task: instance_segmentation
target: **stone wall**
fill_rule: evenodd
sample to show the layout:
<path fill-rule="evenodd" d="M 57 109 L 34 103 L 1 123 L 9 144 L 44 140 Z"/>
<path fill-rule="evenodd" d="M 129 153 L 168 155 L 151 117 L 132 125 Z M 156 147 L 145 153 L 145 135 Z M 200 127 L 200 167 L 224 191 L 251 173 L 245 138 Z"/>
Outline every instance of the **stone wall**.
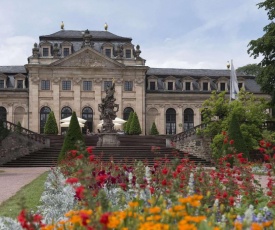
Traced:
<path fill-rule="evenodd" d="M 0 148 L 0 165 L 1 165 L 12 160 L 43 148 L 45 147 L 45 145 L 29 139 L 26 137 L 20 134 L 13 132 L 8 135 L 5 139 L 1 141 Z"/>
<path fill-rule="evenodd" d="M 191 135 L 193 136 L 188 137 L 181 141 L 176 143 L 176 148 L 179 149 L 179 150 L 190 154 L 206 160 L 211 160 L 211 150 L 210 146 L 211 140 L 208 138 L 203 137 L 195 135 Z"/>

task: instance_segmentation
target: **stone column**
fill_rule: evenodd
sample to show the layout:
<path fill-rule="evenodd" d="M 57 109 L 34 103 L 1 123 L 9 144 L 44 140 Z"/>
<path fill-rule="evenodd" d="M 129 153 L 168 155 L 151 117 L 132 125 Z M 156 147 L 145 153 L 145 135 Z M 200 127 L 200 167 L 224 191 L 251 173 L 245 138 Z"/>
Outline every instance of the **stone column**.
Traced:
<path fill-rule="evenodd" d="M 94 108 L 94 115 L 95 113 L 94 120 L 94 124 L 95 132 L 97 131 L 96 129 L 96 125 L 99 124 L 100 120 L 100 114 L 98 110 L 98 105 L 101 104 L 102 94 L 102 78 L 96 77 L 95 75 L 94 86 L 94 90 L 95 94 L 93 95 L 95 96 L 93 108 Z"/>
<path fill-rule="evenodd" d="M 29 100 L 29 106 L 30 116 L 29 123 L 30 121 L 29 129 L 35 132 L 40 133 L 39 126 L 40 122 L 40 118 L 39 114 L 40 114 L 39 108 L 40 110 L 39 101 L 39 80 L 38 74 L 30 74 L 30 80 L 29 82 L 31 83 L 29 87 L 30 91 L 29 92 Z"/>
<path fill-rule="evenodd" d="M 135 80 L 136 102 L 136 107 L 135 112 L 137 113 L 139 120 L 142 131 L 142 134 L 145 134 L 145 104 L 144 102 L 145 98 L 144 81 L 143 79 L 137 79 Z"/>
<path fill-rule="evenodd" d="M 13 103 L 8 103 L 7 112 L 7 121 L 9 121 L 13 123 L 14 123 L 13 116 Z"/>
<path fill-rule="evenodd" d="M 176 119 L 176 133 L 181 133 L 183 130 L 183 107 L 182 105 L 178 105 L 178 107 L 176 113 L 177 113 L 176 116 L 177 114 Z"/>
<path fill-rule="evenodd" d="M 161 124 L 157 127 L 159 127 L 159 133 L 162 134 L 166 134 L 166 121 L 165 116 L 166 118 L 165 113 L 165 107 L 164 105 L 160 105 L 159 108 L 159 124 Z"/>
<path fill-rule="evenodd" d="M 123 89 L 122 84 L 123 86 L 123 81 L 120 77 L 120 79 L 116 79 L 115 82 L 115 89 L 114 98 L 116 99 L 115 103 L 119 105 L 119 111 L 116 113 L 117 117 L 122 118 L 120 119 L 124 118 L 122 116 L 123 111 L 121 110 L 123 109 L 122 106 L 122 93 Z"/>
<path fill-rule="evenodd" d="M 60 123 L 61 116 L 60 99 L 60 78 L 58 77 L 54 77 L 52 86 L 53 94 L 53 108 L 51 108 L 54 113 L 56 119 L 57 125 L 58 123 L 59 132 L 59 134 L 61 130 Z"/>
<path fill-rule="evenodd" d="M 76 77 L 74 78 L 73 79 L 73 83 L 74 83 L 73 87 L 74 95 L 74 111 L 75 111 L 77 116 L 80 117 L 82 116 L 81 111 L 81 89 L 80 82 L 81 84 L 81 79 L 80 77 Z"/>

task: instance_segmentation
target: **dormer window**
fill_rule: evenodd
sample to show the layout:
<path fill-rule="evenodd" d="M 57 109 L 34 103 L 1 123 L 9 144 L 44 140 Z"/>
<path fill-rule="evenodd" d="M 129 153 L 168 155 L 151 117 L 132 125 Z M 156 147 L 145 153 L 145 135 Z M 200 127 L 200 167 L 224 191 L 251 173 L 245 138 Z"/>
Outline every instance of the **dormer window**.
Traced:
<path fill-rule="evenodd" d="M 23 80 L 17 80 L 17 88 L 19 89 L 23 89 L 24 88 L 23 85 Z"/>
<path fill-rule="evenodd" d="M 110 58 L 111 58 L 111 49 L 107 48 L 105 50 L 105 55 Z"/>
<path fill-rule="evenodd" d="M 63 56 L 65 57 L 70 55 L 70 49 L 68 48 L 63 48 Z"/>
<path fill-rule="evenodd" d="M 226 89 L 226 83 L 222 82 L 220 84 L 220 91 L 225 91 Z"/>
<path fill-rule="evenodd" d="M 156 90 L 156 82 L 155 81 L 151 81 L 150 83 L 149 81 L 149 90 Z"/>
<path fill-rule="evenodd" d="M 6 88 L 6 82 L 7 76 L 3 74 L 0 74 L 0 89 L 2 89 Z"/>
<path fill-rule="evenodd" d="M 185 89 L 186 91 L 190 91 L 191 89 L 191 82 L 185 82 Z"/>
<path fill-rule="evenodd" d="M 125 52 L 125 57 L 127 58 L 131 58 L 131 49 L 126 49 Z"/>
<path fill-rule="evenodd" d="M 207 82 L 203 82 L 202 85 L 202 90 L 204 91 L 208 91 L 209 89 L 209 83 Z"/>
<path fill-rule="evenodd" d="M 49 55 L 49 48 L 43 48 L 42 51 L 42 56 L 44 57 L 48 57 Z"/>
<path fill-rule="evenodd" d="M 241 90 L 243 87 L 243 83 L 241 82 L 239 82 L 238 85 L 239 90 Z"/>
<path fill-rule="evenodd" d="M 167 82 L 167 90 L 173 90 L 174 89 L 173 85 L 174 87 L 174 82 Z"/>
<path fill-rule="evenodd" d="M 4 80 L 0 80 L 0 89 L 4 89 L 5 88 L 5 84 Z"/>

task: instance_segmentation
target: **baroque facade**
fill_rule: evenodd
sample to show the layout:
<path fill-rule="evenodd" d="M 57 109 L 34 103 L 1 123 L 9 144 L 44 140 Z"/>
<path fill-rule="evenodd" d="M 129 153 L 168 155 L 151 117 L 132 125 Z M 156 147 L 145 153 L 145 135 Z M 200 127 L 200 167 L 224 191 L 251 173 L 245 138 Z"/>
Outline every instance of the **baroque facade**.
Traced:
<path fill-rule="evenodd" d="M 145 65 L 145 60 L 140 56 L 141 52 L 139 45 L 133 46 L 131 38 L 118 36 L 107 31 L 76 31 L 63 29 L 55 33 L 39 37 L 39 44 L 35 43 L 27 64 L 23 66 L 0 66 L 0 117 L 14 123 L 20 122 L 22 126 L 35 132 L 43 133 L 45 122 L 50 111 L 54 112 L 57 121 L 70 116 L 74 110 L 78 116 L 87 120 L 86 127 L 95 132 L 100 121 L 100 114 L 98 107 L 105 95 L 106 88 L 114 81 L 116 85 L 115 99 L 120 108 L 116 115 L 127 120 L 130 112 L 136 111 L 144 134 L 149 134 L 153 122 L 155 122 L 160 134 L 175 134 L 200 124 L 202 119 L 200 109 L 203 101 L 209 98 L 212 90 L 223 91 L 229 91 L 230 70 L 151 68 Z M 268 96 L 260 92 L 260 86 L 255 83 L 255 77 L 237 73 L 239 87 L 260 96 Z M 62 133 L 61 127 L 59 127 L 60 133 Z"/>

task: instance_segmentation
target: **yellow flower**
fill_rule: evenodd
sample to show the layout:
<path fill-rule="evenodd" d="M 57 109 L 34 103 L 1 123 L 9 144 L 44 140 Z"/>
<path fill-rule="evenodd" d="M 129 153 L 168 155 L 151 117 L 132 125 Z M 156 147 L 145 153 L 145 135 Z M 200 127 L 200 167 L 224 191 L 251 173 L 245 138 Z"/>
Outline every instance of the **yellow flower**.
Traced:
<path fill-rule="evenodd" d="M 159 213 L 161 211 L 160 207 L 156 207 L 158 206 L 150 208 L 149 209 L 149 213 L 154 214 Z"/>
<path fill-rule="evenodd" d="M 137 202 L 130 202 L 128 203 L 131 208 L 134 208 L 139 206 L 139 203 Z"/>

